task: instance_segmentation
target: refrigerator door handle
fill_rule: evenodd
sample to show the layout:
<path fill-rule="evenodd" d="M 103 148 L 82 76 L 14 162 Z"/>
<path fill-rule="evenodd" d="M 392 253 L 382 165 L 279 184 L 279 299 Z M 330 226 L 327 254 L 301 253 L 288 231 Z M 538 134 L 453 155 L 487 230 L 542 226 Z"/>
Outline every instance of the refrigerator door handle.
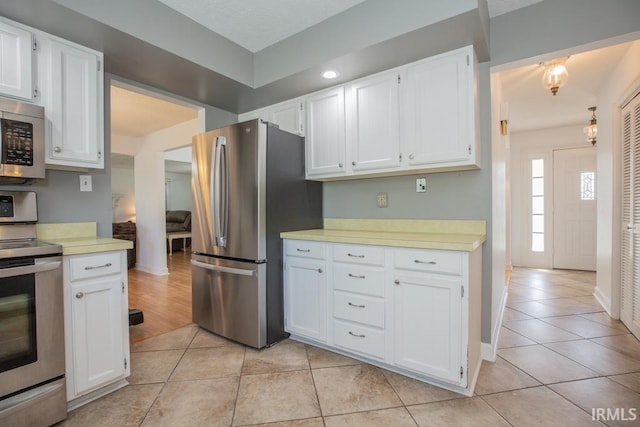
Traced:
<path fill-rule="evenodd" d="M 222 247 L 226 247 L 227 243 L 228 207 L 228 160 L 226 139 L 225 135 L 216 137 L 212 175 L 213 203 L 212 211 L 214 215 L 214 239 L 216 246 Z"/>
<path fill-rule="evenodd" d="M 191 260 L 192 265 L 210 270 L 233 274 L 248 276 L 254 276 L 257 270 L 249 270 L 236 268 L 213 265 L 201 262 L 195 260 Z"/>

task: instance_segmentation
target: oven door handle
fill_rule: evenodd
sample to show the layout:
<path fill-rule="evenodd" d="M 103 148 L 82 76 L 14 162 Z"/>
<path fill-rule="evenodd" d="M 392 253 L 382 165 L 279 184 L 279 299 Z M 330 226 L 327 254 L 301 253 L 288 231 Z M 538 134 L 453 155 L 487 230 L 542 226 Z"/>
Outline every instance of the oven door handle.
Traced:
<path fill-rule="evenodd" d="M 15 267 L 0 269 L 0 278 L 14 277 L 16 276 L 40 273 L 57 269 L 62 265 L 61 261 L 51 261 L 53 262 L 48 262 L 25 266 Z"/>

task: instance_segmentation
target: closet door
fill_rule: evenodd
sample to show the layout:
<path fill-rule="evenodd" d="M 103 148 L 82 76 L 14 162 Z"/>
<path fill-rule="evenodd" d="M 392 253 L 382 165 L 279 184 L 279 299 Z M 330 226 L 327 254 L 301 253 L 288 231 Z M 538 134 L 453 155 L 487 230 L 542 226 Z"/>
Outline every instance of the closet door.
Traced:
<path fill-rule="evenodd" d="M 621 320 L 636 337 L 640 337 L 640 94 L 622 109 L 622 170 L 623 174 L 622 245 L 622 263 Z"/>

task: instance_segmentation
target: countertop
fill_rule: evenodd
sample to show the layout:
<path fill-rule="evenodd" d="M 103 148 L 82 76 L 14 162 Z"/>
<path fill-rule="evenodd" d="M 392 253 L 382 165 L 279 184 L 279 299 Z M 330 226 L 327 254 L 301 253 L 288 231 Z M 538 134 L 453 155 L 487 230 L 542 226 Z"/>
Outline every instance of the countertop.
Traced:
<path fill-rule="evenodd" d="M 37 224 L 37 233 L 38 239 L 44 241 L 61 245 L 63 249 L 63 255 L 74 255 L 100 252 L 124 250 L 133 248 L 133 242 L 125 240 L 97 236 L 97 227 L 95 222 L 88 222 L 86 223 L 69 223 L 47 224 Z"/>
<path fill-rule="evenodd" d="M 286 232 L 281 233 L 280 237 L 287 239 L 319 241 L 323 242 L 344 243 L 413 248 L 464 251 L 472 251 L 480 247 L 486 239 L 486 221 L 468 220 L 411 220 L 391 219 L 343 219 L 329 218 L 324 220 L 324 228 Z"/>

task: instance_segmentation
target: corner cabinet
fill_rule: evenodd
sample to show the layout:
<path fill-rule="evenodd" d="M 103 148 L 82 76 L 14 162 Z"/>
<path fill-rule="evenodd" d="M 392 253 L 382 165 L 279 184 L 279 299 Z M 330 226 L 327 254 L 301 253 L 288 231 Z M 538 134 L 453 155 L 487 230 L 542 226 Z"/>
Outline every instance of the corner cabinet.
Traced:
<path fill-rule="evenodd" d="M 34 97 L 34 75 L 32 67 L 33 61 L 33 34 L 27 30 L 0 20 L 0 94 L 29 101 L 33 101 Z"/>
<path fill-rule="evenodd" d="M 285 328 L 293 339 L 349 356 L 377 366 L 467 395 L 472 395 L 480 365 L 481 248 L 470 251 L 451 251 L 295 240 L 285 239 Z M 322 279 L 315 272 L 319 267 L 323 272 Z M 295 274 L 299 269 L 306 274 Z"/>
<path fill-rule="evenodd" d="M 63 274 L 64 280 L 67 397 L 71 409 L 128 384 L 124 378 L 130 375 L 128 319 L 128 299 L 126 250 L 79 255 L 64 256 Z"/>
<path fill-rule="evenodd" d="M 281 129 L 301 136 L 305 136 L 305 125 L 304 100 L 300 99 L 296 99 L 273 105 L 267 108 L 256 110 L 238 115 L 239 122 L 255 119 L 261 119 L 277 125 Z"/>
<path fill-rule="evenodd" d="M 45 71 L 44 86 L 42 96 L 46 114 L 46 154 L 45 161 L 48 166 L 54 168 L 87 168 L 104 169 L 103 87 L 102 53 L 62 40 L 50 38 L 43 41 L 42 53 Z"/>

